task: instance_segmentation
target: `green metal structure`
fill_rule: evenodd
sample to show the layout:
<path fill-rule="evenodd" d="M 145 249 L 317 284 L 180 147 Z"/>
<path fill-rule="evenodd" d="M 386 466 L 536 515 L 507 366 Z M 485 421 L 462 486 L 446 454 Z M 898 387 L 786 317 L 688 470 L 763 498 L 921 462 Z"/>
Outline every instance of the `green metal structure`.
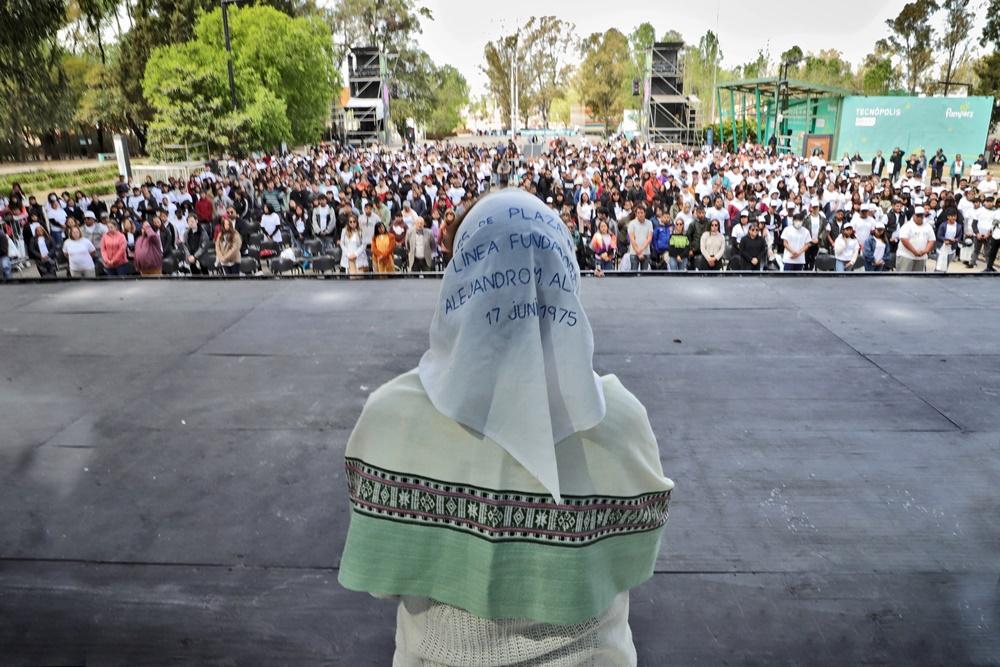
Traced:
<path fill-rule="evenodd" d="M 777 77 L 765 77 L 718 84 L 716 90 L 720 127 L 729 122 L 732 135 L 738 144 L 748 139 L 747 120 L 754 120 L 758 141 L 767 142 L 774 135 L 779 152 L 801 153 L 803 136 L 813 134 L 835 134 L 839 125 L 841 105 L 844 98 L 853 95 L 852 90 Z M 728 95 L 728 118 L 723 100 Z M 752 104 L 752 111 L 748 117 L 748 104 Z"/>

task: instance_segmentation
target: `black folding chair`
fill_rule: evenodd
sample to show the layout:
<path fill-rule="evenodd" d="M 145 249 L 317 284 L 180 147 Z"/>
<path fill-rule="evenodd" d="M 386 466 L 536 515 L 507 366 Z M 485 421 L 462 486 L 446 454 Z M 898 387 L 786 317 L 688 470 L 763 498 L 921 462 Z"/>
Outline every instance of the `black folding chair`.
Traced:
<path fill-rule="evenodd" d="M 255 275 L 259 270 L 259 264 L 256 258 L 248 256 L 241 259 L 240 264 L 240 273 L 243 275 Z"/>
<path fill-rule="evenodd" d="M 339 264 L 332 257 L 326 256 L 315 257 L 311 262 L 312 270 L 317 273 L 324 274 L 331 272 L 337 273 Z"/>

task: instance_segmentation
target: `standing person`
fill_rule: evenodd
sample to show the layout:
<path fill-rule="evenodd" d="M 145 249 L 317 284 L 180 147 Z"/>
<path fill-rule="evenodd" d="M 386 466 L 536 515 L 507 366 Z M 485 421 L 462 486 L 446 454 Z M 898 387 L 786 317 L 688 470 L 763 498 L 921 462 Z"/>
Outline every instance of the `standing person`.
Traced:
<path fill-rule="evenodd" d="M 141 276 L 153 276 L 162 275 L 163 246 L 159 233 L 147 221 L 142 224 L 142 232 L 135 245 L 135 266 Z"/>
<path fill-rule="evenodd" d="M 937 234 L 939 261 L 936 269 L 946 273 L 953 256 L 957 258 L 958 246 L 964 241 L 964 232 L 963 223 L 958 221 L 959 211 L 954 208 L 950 208 L 944 212 L 944 220 L 938 224 Z"/>
<path fill-rule="evenodd" d="M 944 154 L 943 149 L 939 148 L 931 159 L 930 162 L 932 181 L 942 181 L 944 168 L 947 163 L 947 159 Z"/>
<path fill-rule="evenodd" d="M 988 200 L 992 214 L 990 223 L 991 233 L 991 240 L 987 257 L 986 268 L 983 272 L 995 272 L 994 265 L 1000 246 L 1000 212 L 995 207 L 995 202 L 992 200 Z"/>
<path fill-rule="evenodd" d="M 93 243 L 84 236 L 80 227 L 72 227 L 69 233 L 69 238 L 63 243 L 63 252 L 68 260 L 70 276 L 77 278 L 92 278 L 96 276 L 96 269 L 94 257 L 97 251 Z"/>
<path fill-rule="evenodd" d="M 534 244 L 519 244 L 455 272 L 446 272 L 430 333 L 431 346 L 417 367 L 372 392 L 349 439 L 346 454 L 348 489 L 353 511 L 337 579 L 347 589 L 398 597 L 395 666 L 434 664 L 471 665 L 546 664 L 636 665 L 637 656 L 628 623 L 629 590 L 649 578 L 656 559 L 673 482 L 663 476 L 656 440 L 642 404 L 613 376 L 599 377 L 593 370 L 593 335 L 579 296 L 581 281 L 566 230 L 541 224 L 546 204 L 527 193 L 506 190 L 480 199 L 473 210 L 504 222 L 447 233 L 457 239 L 456 258 L 464 247 L 508 243 L 509 234 L 546 236 L 546 246 L 561 245 L 563 254 L 544 251 Z M 519 281 L 475 297 L 480 307 L 455 307 L 454 294 L 469 282 L 528 266 L 537 267 L 557 283 Z M 641 501 L 641 523 L 616 510 Z M 505 218 L 511 206 L 530 213 L 526 220 Z"/>
<path fill-rule="evenodd" d="M 646 210 L 644 205 L 638 205 L 635 209 L 635 218 L 629 222 L 627 228 L 630 253 L 630 269 L 634 271 L 648 271 L 650 267 L 649 250 L 653 235 L 652 225 L 646 218 Z"/>
<path fill-rule="evenodd" d="M 4 215 L 3 223 L 0 227 L 0 274 L 4 281 L 11 280 L 13 273 L 13 267 L 11 257 L 11 246 L 14 242 L 13 236 L 16 223 L 15 222 L 13 216 L 8 213 Z M 11 235 L 8 235 L 8 230 Z"/>
<path fill-rule="evenodd" d="M 102 237 L 100 246 L 102 263 L 106 275 L 121 276 L 128 275 L 130 269 L 127 254 L 127 240 L 125 236 L 119 229 L 118 223 L 110 219 L 107 224 L 107 231 Z"/>
<path fill-rule="evenodd" d="M 954 190 L 963 177 L 965 166 L 960 154 L 956 154 L 955 158 L 950 167 L 950 172 L 951 188 Z"/>
<path fill-rule="evenodd" d="M 263 209 L 264 213 L 261 219 L 261 227 L 268 239 L 280 245 L 283 241 L 281 229 L 281 216 L 276 212 L 271 203 L 265 203 Z"/>
<path fill-rule="evenodd" d="M 931 225 L 925 222 L 926 211 L 922 205 L 915 208 L 913 218 L 904 224 L 899 233 L 899 245 L 897 250 L 896 269 L 901 272 L 925 272 L 927 256 L 934 248 L 936 237 L 935 231 Z"/>
<path fill-rule="evenodd" d="M 224 216 L 221 221 L 221 231 L 215 241 L 216 262 L 222 268 L 224 275 L 239 275 L 241 257 L 242 237 L 235 228 L 232 218 Z"/>
<path fill-rule="evenodd" d="M 803 271 L 805 267 L 805 254 L 812 240 L 812 235 L 803 225 L 803 218 L 798 214 L 793 217 L 792 224 L 785 227 L 780 236 L 784 250 L 782 259 L 784 271 Z"/>
<path fill-rule="evenodd" d="M 844 272 L 854 270 L 861 248 L 860 244 L 855 235 L 855 230 L 852 222 L 848 222 L 843 226 L 841 235 L 836 240 L 834 246 L 835 268 L 835 272 Z"/>
<path fill-rule="evenodd" d="M 710 219 L 709 230 L 704 233 L 700 240 L 701 261 L 698 269 L 704 271 L 719 271 L 722 267 L 722 259 L 725 249 L 725 237 L 722 233 L 720 228 L 722 223 L 719 219 Z"/>
<path fill-rule="evenodd" d="M 876 222 L 871 236 L 865 242 L 863 248 L 863 255 L 865 270 L 867 272 L 883 272 L 888 269 L 890 254 L 890 249 L 887 234 L 887 225 L 882 221 Z"/>
<path fill-rule="evenodd" d="M 357 217 L 352 214 L 348 219 L 347 225 L 341 232 L 340 245 L 342 250 L 341 261 L 341 267 L 351 275 L 356 275 L 364 272 L 368 265 L 367 257 L 363 240 Z"/>
<path fill-rule="evenodd" d="M 381 222 L 376 223 L 372 243 L 373 271 L 377 273 L 393 273 L 395 269 L 394 259 L 395 243 L 395 237 L 387 231 L 385 224 Z"/>
<path fill-rule="evenodd" d="M 607 220 L 601 220 L 598 224 L 597 231 L 591 239 L 591 248 L 594 254 L 596 265 L 602 271 L 607 271 L 614 270 L 615 266 L 615 258 L 617 247 L 617 239 L 610 231 Z"/>
<path fill-rule="evenodd" d="M 430 271 L 435 250 L 433 234 L 424 227 L 424 221 L 422 217 L 418 217 L 415 222 L 407 237 L 408 257 L 408 266 L 410 272 L 421 272 Z"/>
<path fill-rule="evenodd" d="M 885 160 L 881 150 L 878 150 L 871 163 L 871 174 L 881 179 L 885 166 Z"/>
<path fill-rule="evenodd" d="M 737 249 L 737 263 L 738 270 L 751 271 L 763 271 L 767 264 L 768 254 L 768 244 L 760 230 L 761 225 L 755 222 L 750 225 L 745 236 L 741 238 Z M 734 270 L 732 264 L 729 269 Z"/>
<path fill-rule="evenodd" d="M 984 197 L 981 206 L 975 209 L 975 214 L 971 222 L 967 222 L 965 233 L 973 241 L 973 249 L 972 258 L 966 265 L 971 269 L 977 265 L 980 253 L 987 254 L 990 247 L 994 221 L 997 214 L 994 208 L 994 200 L 990 197 Z"/>

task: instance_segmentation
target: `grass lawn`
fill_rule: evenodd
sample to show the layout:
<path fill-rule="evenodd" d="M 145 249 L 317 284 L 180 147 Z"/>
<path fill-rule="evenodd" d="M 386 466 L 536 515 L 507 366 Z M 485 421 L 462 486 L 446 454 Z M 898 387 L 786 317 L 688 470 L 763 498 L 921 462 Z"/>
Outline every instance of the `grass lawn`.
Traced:
<path fill-rule="evenodd" d="M 115 193 L 114 183 L 117 175 L 117 165 L 67 171 L 52 171 L 44 170 L 9 173 L 0 176 L 0 191 L 5 195 L 9 195 L 13 183 L 19 183 L 28 196 L 34 195 L 41 201 L 51 192 L 57 192 L 82 190 L 89 196 L 101 196 Z"/>

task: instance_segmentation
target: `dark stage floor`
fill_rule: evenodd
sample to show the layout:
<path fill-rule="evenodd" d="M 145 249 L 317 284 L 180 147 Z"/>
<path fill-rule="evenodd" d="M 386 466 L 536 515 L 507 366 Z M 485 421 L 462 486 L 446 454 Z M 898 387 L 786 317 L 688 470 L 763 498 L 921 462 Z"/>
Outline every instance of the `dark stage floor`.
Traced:
<path fill-rule="evenodd" d="M 145 282 L 0 286 L 0 665 L 138 665 L 177 662 L 204 665 L 388 665 L 393 649 L 394 605 L 339 589 L 335 577 L 349 513 L 341 464 L 344 444 L 368 392 L 419 361 L 440 282 L 432 280 L 389 281 Z M 1000 281 L 978 278 L 643 278 L 587 280 L 584 297 L 597 335 L 596 369 L 617 375 L 646 404 L 660 443 L 664 468 L 677 484 L 656 577 L 633 593 L 632 625 L 642 665 L 1000 665 Z"/>

